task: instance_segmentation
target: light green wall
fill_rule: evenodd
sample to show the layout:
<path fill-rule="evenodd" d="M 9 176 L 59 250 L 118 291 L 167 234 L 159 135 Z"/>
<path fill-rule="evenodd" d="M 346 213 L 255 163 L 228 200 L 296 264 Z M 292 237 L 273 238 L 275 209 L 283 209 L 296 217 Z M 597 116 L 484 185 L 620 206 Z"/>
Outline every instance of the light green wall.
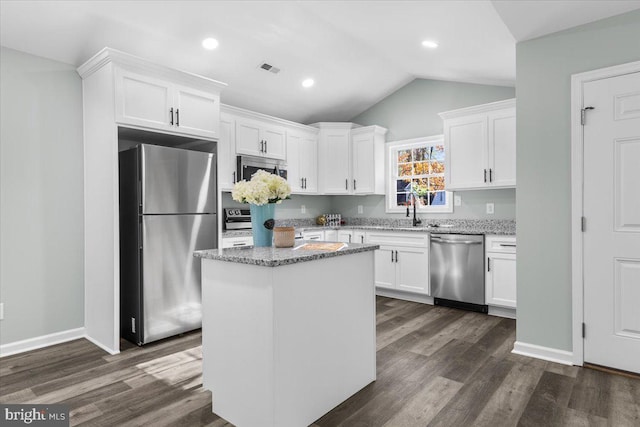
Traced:
<path fill-rule="evenodd" d="M 83 164 L 81 80 L 74 67 L 2 47 L 0 53 L 0 235 L 0 301 L 4 303 L 4 320 L 0 321 L 0 345 L 61 331 L 82 327 L 84 323 L 83 250 Z"/>
<path fill-rule="evenodd" d="M 516 210 L 518 249 L 517 292 L 518 297 L 517 324 L 517 340 L 523 342 L 572 352 L 571 238 L 570 117 L 570 79 L 573 74 L 628 62 L 640 60 L 640 10 L 517 44 L 517 178 L 518 194 Z"/>
<path fill-rule="evenodd" d="M 381 101 L 366 111 L 350 120 L 361 125 L 379 125 L 389 129 L 385 140 L 390 141 L 443 134 L 443 123 L 438 113 L 445 111 L 507 99 L 515 97 L 515 91 L 513 87 L 494 86 L 421 79 L 416 79 Z M 462 205 L 454 208 L 453 214 L 421 214 L 422 218 L 515 219 L 515 190 L 490 190 L 457 192 L 462 198 Z M 405 214 L 385 214 L 385 196 L 348 197 L 335 195 L 332 202 L 334 209 L 347 216 L 383 217 L 402 218 Z M 489 201 L 495 204 L 495 215 L 486 215 L 486 205 Z M 364 214 L 357 214 L 357 205 L 363 205 Z"/>

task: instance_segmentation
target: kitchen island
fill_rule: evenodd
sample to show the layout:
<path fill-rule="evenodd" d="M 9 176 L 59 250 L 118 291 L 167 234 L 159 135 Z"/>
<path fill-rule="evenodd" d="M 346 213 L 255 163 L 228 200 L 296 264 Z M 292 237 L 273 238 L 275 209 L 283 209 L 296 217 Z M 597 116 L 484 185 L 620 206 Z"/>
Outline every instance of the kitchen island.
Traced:
<path fill-rule="evenodd" d="M 309 246 L 301 247 L 307 242 L 299 242 L 295 248 L 245 248 L 196 251 L 195 256 L 202 258 L 202 287 L 203 387 L 212 391 L 212 409 L 216 414 L 239 427 L 264 426 L 307 426 L 374 380 L 376 375 L 374 252 L 380 246 L 369 244 L 350 244 L 338 251 L 309 250 Z"/>

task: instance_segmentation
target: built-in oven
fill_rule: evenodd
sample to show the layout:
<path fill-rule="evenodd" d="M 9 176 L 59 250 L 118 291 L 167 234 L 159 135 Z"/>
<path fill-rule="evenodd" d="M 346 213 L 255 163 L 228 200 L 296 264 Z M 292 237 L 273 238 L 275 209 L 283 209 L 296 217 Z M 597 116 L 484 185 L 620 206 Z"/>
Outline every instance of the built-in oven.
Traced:
<path fill-rule="evenodd" d="M 259 170 L 264 170 L 270 173 L 276 174 L 287 180 L 286 165 L 281 161 L 276 160 L 250 156 L 237 156 L 237 172 L 238 180 L 250 180 L 253 175 Z"/>

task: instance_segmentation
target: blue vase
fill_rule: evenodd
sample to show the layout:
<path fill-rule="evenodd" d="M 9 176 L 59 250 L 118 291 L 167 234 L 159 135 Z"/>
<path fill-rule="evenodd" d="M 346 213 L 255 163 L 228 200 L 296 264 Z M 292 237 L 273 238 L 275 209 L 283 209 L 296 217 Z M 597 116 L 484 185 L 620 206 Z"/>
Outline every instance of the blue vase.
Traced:
<path fill-rule="evenodd" d="M 263 205 L 258 205 L 250 204 L 250 209 L 254 247 L 268 247 L 272 246 L 275 204 L 271 203 Z"/>

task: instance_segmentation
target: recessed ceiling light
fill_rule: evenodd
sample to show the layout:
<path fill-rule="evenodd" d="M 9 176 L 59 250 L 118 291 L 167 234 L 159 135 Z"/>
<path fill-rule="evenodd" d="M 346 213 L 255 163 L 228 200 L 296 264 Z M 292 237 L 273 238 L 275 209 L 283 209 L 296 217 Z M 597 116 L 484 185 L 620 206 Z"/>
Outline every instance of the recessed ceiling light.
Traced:
<path fill-rule="evenodd" d="M 310 78 L 306 78 L 308 79 L 303 80 L 302 85 L 303 87 L 308 88 L 313 86 L 315 82 L 314 81 L 314 80 Z"/>
<path fill-rule="evenodd" d="M 438 43 L 434 41 L 430 40 L 425 40 L 421 43 L 424 47 L 434 49 L 438 47 Z"/>
<path fill-rule="evenodd" d="M 219 44 L 218 40 L 214 38 L 207 38 L 202 41 L 202 45 L 205 49 L 212 50 L 217 48 Z"/>

